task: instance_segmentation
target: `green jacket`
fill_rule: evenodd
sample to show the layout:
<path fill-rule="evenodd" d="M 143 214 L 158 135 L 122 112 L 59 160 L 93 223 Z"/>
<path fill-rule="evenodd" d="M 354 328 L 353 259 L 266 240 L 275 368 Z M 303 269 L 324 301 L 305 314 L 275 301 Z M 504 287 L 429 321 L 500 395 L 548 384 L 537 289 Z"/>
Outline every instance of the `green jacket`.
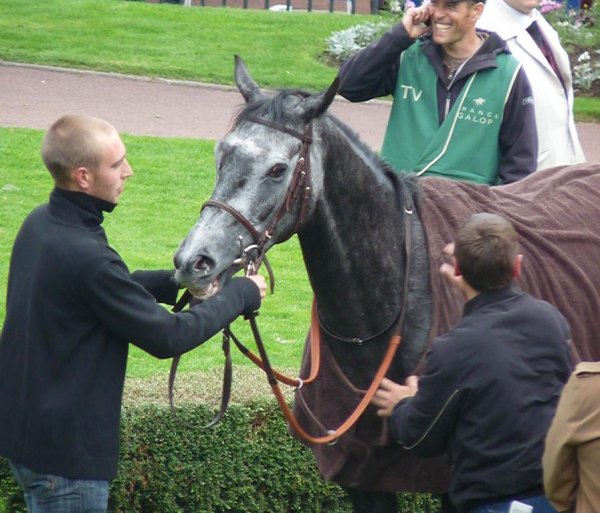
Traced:
<path fill-rule="evenodd" d="M 505 104 L 520 67 L 516 60 L 507 54 L 496 55 L 497 67 L 474 72 L 469 78 L 459 97 L 440 126 L 438 116 L 437 75 L 421 48 L 422 42 L 418 41 L 402 53 L 393 105 L 382 149 L 382 158 L 397 170 L 408 170 L 416 173 L 488 184 L 498 184 L 498 166 L 500 159 L 499 137 Z"/>

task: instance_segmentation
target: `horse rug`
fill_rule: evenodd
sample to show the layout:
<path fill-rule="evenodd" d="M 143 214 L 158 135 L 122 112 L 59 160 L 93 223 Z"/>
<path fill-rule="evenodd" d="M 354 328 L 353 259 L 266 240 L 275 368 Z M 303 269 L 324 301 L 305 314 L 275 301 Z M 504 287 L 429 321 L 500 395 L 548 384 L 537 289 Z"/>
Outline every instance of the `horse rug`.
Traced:
<path fill-rule="evenodd" d="M 417 208 L 426 232 L 434 307 L 430 339 L 444 333 L 458 321 L 461 316 L 464 300 L 460 293 L 446 282 L 438 271 L 443 261 L 442 249 L 472 214 L 482 212 L 498 213 L 511 221 L 518 233 L 523 262 L 522 275 L 519 284 L 522 289 L 555 305 L 571 324 L 575 359 L 600 360 L 600 201 L 600 165 L 577 166 L 543 169 L 514 184 L 493 187 L 438 178 L 421 178 Z M 386 423 L 376 416 L 375 409 L 371 405 L 356 425 L 333 445 L 311 445 L 320 472 L 325 479 L 344 485 L 368 490 L 392 492 L 401 491 L 443 492 L 447 489 L 450 473 L 445 457 L 421 459 L 390 442 Z M 340 425 L 353 410 L 365 391 L 355 388 L 346 378 L 325 345 L 322 349 L 322 366 L 319 380 L 301 389 L 302 401 L 295 401 L 294 412 L 300 422 L 310 433 L 323 434 L 323 426 L 334 428 Z M 307 343 L 300 374 L 306 377 L 310 364 L 310 350 Z"/>

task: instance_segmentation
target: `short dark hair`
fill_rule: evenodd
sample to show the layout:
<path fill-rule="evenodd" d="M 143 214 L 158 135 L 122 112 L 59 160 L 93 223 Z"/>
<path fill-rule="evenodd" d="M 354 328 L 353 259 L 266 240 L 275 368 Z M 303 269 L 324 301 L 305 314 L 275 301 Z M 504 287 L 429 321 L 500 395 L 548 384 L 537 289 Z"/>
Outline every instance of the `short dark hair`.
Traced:
<path fill-rule="evenodd" d="M 497 214 L 485 213 L 479 213 L 472 216 L 456 235 L 454 254 L 464 280 L 474 289 L 480 292 L 504 287 L 509 285 L 513 278 L 513 271 L 514 263 L 519 251 L 518 242 L 518 235 L 510 222 Z"/>
<path fill-rule="evenodd" d="M 98 118 L 80 115 L 65 115 L 52 124 L 45 134 L 43 139 L 41 151 L 43 161 L 58 186 L 65 186 L 70 182 L 70 172 L 79 167 L 86 167 L 95 171 L 100 165 L 104 154 L 106 138 L 117 131 L 110 123 Z"/>

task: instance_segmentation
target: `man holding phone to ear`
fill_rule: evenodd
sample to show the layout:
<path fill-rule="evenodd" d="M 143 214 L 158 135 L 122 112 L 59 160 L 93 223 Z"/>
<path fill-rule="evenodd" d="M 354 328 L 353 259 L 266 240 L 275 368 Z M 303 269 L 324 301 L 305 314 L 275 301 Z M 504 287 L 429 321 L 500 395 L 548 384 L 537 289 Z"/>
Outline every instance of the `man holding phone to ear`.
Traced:
<path fill-rule="evenodd" d="M 420 175 L 429 175 L 488 184 L 510 183 L 525 177 L 536 169 L 538 144 L 531 87 L 519 63 L 508 52 L 504 41 L 494 33 L 476 30 L 476 24 L 484 9 L 484 3 L 472 0 L 431 0 L 426 6 L 406 9 L 402 21 L 376 41 L 343 63 L 340 69 L 340 94 L 351 101 L 356 102 L 393 94 L 394 100 L 381 152 L 383 159 L 398 171 L 413 171 Z"/>

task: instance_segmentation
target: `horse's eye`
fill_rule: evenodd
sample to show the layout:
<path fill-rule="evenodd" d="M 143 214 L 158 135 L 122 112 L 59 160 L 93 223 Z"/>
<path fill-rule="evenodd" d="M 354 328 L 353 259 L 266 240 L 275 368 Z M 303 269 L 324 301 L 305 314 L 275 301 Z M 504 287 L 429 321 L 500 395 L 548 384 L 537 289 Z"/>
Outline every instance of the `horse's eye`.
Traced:
<path fill-rule="evenodd" d="M 268 173 L 267 173 L 270 178 L 281 178 L 287 170 L 288 168 L 289 167 L 285 164 L 281 164 L 281 163 L 273 166 L 269 169 Z"/>

